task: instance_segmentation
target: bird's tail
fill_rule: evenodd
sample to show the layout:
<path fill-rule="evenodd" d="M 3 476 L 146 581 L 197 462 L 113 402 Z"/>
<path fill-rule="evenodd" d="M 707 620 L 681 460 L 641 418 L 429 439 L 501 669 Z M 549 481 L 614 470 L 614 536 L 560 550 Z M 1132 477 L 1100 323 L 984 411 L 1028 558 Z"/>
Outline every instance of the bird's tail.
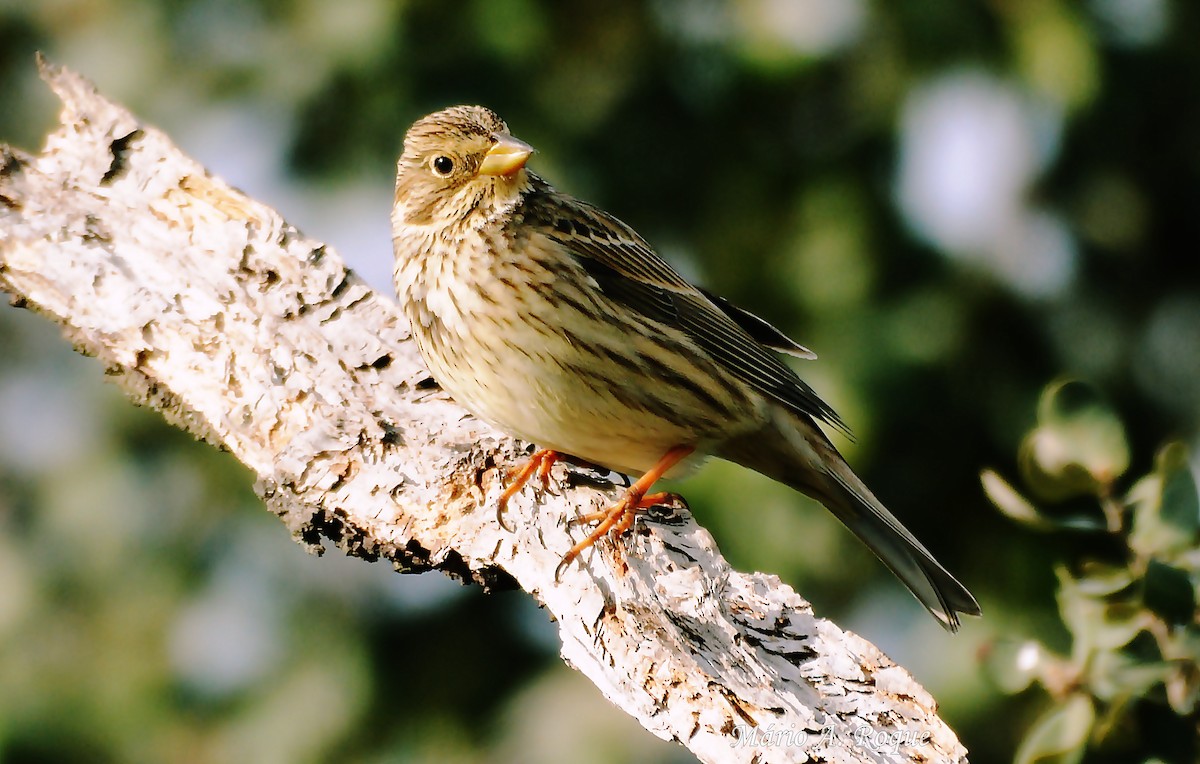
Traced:
<path fill-rule="evenodd" d="M 981 615 L 977 601 L 883 505 L 854 473 L 824 434 L 809 422 L 795 422 L 797 427 L 785 426 L 769 433 L 757 432 L 753 437 L 730 442 L 718 455 L 784 483 L 819 501 L 864 542 L 948 631 L 955 632 L 959 626 L 958 614 Z"/>

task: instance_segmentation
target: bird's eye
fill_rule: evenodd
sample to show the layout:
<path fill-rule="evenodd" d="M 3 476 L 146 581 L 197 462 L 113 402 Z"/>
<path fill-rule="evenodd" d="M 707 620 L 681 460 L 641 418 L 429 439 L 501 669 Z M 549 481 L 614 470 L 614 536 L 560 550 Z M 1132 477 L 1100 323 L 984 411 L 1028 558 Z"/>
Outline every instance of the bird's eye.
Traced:
<path fill-rule="evenodd" d="M 449 175 L 454 170 L 454 162 L 450 157 L 443 155 L 439 155 L 432 160 L 432 167 L 435 173 L 444 177 Z"/>

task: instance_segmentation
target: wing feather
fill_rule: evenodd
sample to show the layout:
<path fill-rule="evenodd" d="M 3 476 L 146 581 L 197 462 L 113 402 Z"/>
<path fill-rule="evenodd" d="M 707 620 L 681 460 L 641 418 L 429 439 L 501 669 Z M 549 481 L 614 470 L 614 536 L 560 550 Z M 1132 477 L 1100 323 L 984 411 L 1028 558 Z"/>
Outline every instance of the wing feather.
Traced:
<path fill-rule="evenodd" d="M 653 251 L 649 244 L 625 224 L 594 206 L 566 197 L 547 194 L 525 209 L 551 207 L 544 221 L 528 219 L 575 258 L 608 298 L 650 320 L 681 330 L 717 363 L 747 385 L 795 411 L 848 431 L 838 414 L 788 366 L 767 348 L 804 358 L 815 358 L 814 354 L 760 318 L 692 285 Z"/>
<path fill-rule="evenodd" d="M 814 360 L 818 357 L 814 352 L 796 342 L 774 326 L 760 317 L 735 305 L 724 298 L 698 287 L 700 292 L 754 339 L 767 348 L 795 357 L 806 360 Z"/>

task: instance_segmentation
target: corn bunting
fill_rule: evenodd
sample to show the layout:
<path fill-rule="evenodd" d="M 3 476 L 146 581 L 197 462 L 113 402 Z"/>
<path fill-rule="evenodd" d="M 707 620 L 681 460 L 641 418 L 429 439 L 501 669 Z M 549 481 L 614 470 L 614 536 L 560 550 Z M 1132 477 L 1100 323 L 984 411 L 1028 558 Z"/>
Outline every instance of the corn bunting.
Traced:
<path fill-rule="evenodd" d="M 534 149 L 511 135 L 498 115 L 482 107 L 458 106 L 427 116 L 409 128 L 398 165 L 393 222 L 396 288 L 420 350 L 434 377 L 459 403 L 486 422 L 540 447 L 500 499 L 500 508 L 535 472 L 543 479 L 561 453 L 627 474 L 641 474 L 614 508 L 583 519 L 599 525 L 564 557 L 560 570 L 606 533 L 619 534 L 631 525 L 634 512 L 664 498 L 647 492 L 660 477 L 681 474 L 709 455 L 744 465 L 819 500 L 859 536 L 948 630 L 957 629 L 958 613 L 979 614 L 977 601 L 881 503 L 848 466 L 819 425 L 845 428 L 839 417 L 776 353 L 811 359 L 816 356 L 765 321 L 686 281 L 628 226 L 602 210 L 561 193 L 525 167 Z"/>

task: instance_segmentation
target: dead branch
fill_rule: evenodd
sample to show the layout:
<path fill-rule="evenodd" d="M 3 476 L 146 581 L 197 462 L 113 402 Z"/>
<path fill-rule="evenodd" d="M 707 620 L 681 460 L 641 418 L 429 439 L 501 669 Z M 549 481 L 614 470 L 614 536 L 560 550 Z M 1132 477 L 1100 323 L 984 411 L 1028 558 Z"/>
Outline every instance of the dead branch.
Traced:
<path fill-rule="evenodd" d="M 99 95 L 82 77 L 41 62 L 43 77 L 64 101 L 60 126 L 37 157 L 0 148 L 0 285 L 16 304 L 56 320 L 79 351 L 95 357 L 135 402 L 153 406 L 178 426 L 231 453 L 257 474 L 257 491 L 302 544 L 317 548 L 327 538 L 351 556 L 389 559 L 405 573 L 434 569 L 490 587 L 519 585 L 547 609 L 559 626 L 564 661 L 587 675 L 608 698 L 661 738 L 678 740 L 706 762 L 865 761 L 964 761 L 966 754 L 925 690 L 867 641 L 813 615 L 810 606 L 774 576 L 732 572 L 707 533 L 681 508 L 646 517 L 623 542 L 624 554 L 604 542 L 554 580 L 555 565 L 579 533 L 566 519 L 614 500 L 620 488 L 609 477 L 556 467 L 557 490 L 524 492 L 510 504 L 507 532 L 495 518 L 500 477 L 527 449 L 469 416 L 431 383 L 394 301 L 369 289 L 329 248 L 302 235 L 275 212 L 212 177 L 159 132 Z"/>

